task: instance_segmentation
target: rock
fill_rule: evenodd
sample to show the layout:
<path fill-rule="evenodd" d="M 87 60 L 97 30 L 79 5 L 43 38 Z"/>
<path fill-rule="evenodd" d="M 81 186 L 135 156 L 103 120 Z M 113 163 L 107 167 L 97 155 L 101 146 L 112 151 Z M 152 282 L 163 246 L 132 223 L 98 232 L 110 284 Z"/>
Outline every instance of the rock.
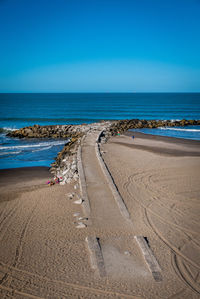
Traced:
<path fill-rule="evenodd" d="M 78 220 L 87 221 L 89 219 L 86 217 L 79 217 Z"/>
<path fill-rule="evenodd" d="M 79 198 L 81 199 L 79 199 L 75 201 L 74 200 L 74 204 L 82 204 L 83 203 L 83 199 Z"/>
<path fill-rule="evenodd" d="M 78 222 L 77 226 L 75 227 L 78 228 L 83 228 L 87 227 L 87 225 L 81 222 Z"/>
<path fill-rule="evenodd" d="M 66 178 L 66 182 L 67 184 L 71 183 L 72 180 L 68 178 L 67 180 Z"/>
<path fill-rule="evenodd" d="M 71 199 L 74 197 L 74 193 L 70 193 L 69 195 L 68 193 L 68 198 Z"/>
<path fill-rule="evenodd" d="M 76 181 L 79 177 L 78 173 L 75 173 L 73 177 Z"/>

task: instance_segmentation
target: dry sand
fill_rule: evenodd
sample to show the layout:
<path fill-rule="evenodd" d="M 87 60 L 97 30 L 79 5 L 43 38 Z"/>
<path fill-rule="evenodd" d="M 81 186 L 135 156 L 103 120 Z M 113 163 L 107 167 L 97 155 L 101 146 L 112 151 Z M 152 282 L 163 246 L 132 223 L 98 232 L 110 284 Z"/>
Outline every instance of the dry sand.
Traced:
<path fill-rule="evenodd" d="M 186 298 L 199 298 L 200 266 L 199 248 L 200 244 L 199 204 L 200 196 L 200 142 L 185 141 L 134 134 L 136 139 L 124 135 L 112 138 L 102 147 L 103 157 L 115 181 L 130 215 L 130 219 L 126 219 L 121 213 L 100 166 L 95 153 L 95 141 L 97 136 L 88 134 L 82 146 L 82 159 L 90 207 L 89 219 L 78 220 L 79 216 L 85 218 L 81 204 L 73 204 L 80 196 L 79 186 L 76 190 L 73 184 L 64 186 L 56 185 L 50 187 L 44 183 L 51 177 L 46 168 L 35 168 L 0 171 L 0 294 L 2 298 L 156 298 Z M 147 237 L 149 245 L 161 268 L 162 282 L 155 281 L 134 238 L 135 234 Z M 85 238 L 98 239 L 100 258 L 97 271 L 91 267 L 91 256 Z M 84 223 L 86 227 L 77 228 L 78 222 Z M 71 200 L 67 195 L 71 193 L 76 193 Z"/>

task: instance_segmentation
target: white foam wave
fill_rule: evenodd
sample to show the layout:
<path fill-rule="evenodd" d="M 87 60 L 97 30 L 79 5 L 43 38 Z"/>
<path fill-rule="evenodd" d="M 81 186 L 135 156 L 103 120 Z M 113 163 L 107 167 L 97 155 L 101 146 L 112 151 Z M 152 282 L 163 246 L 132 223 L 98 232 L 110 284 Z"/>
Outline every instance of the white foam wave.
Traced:
<path fill-rule="evenodd" d="M 3 127 L 3 130 L 8 131 L 13 131 L 17 130 L 17 128 L 5 127 Z"/>
<path fill-rule="evenodd" d="M 177 121 L 181 121 L 181 119 L 172 119 L 169 121 L 173 122 Z"/>
<path fill-rule="evenodd" d="M 1 151 L 0 156 L 8 155 L 12 155 L 21 153 L 23 151 L 16 151 L 12 152 L 2 152 Z"/>
<path fill-rule="evenodd" d="M 163 127 L 161 127 L 157 129 L 166 130 L 180 131 L 184 131 L 183 132 L 185 131 L 190 132 L 200 132 L 200 129 L 187 129 L 173 128 L 165 127 L 167 128 Z"/>
<path fill-rule="evenodd" d="M 47 147 L 51 146 L 52 148 L 52 146 L 63 145 L 67 143 L 66 139 L 65 141 L 61 141 L 49 142 L 45 142 L 33 144 L 24 145 L 12 146 L 2 147 L 1 145 L 0 150 L 19 149 L 34 148 Z"/>
<path fill-rule="evenodd" d="M 46 147 L 33 150 L 31 151 L 34 152 L 35 152 L 47 150 L 51 148 L 52 148 L 53 144 L 52 146 L 48 146 Z"/>

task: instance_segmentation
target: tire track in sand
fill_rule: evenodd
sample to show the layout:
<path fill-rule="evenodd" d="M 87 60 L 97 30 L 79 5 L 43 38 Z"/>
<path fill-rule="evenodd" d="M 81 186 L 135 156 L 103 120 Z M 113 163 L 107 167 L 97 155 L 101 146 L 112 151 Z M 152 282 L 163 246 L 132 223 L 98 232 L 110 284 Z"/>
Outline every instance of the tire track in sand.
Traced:
<path fill-rule="evenodd" d="M 141 201 L 143 200 L 134 198 L 132 192 L 129 191 L 129 185 L 133 184 L 137 184 L 134 178 L 134 177 L 139 174 L 135 174 L 128 177 L 128 181 L 123 184 L 123 186 L 124 190 L 128 193 L 129 197 L 134 199 L 136 201 L 145 209 L 149 211 L 154 215 L 160 219 L 161 219 L 162 222 L 166 222 L 165 223 L 175 227 L 184 234 L 186 235 L 186 236 L 189 240 L 193 240 L 193 237 L 188 234 L 189 233 L 190 233 L 197 236 L 199 230 L 195 231 L 185 227 L 184 228 L 177 223 L 175 223 L 172 221 L 170 221 L 165 218 L 159 213 L 154 209 L 152 209 L 152 206 L 155 202 L 155 205 L 158 205 L 158 201 L 159 202 L 163 200 L 157 197 L 151 196 L 150 197 L 148 201 L 149 202 L 143 202 Z M 164 204 L 160 207 L 163 208 L 165 211 L 165 215 L 167 209 L 169 214 L 171 213 L 171 209 L 169 209 L 169 207 Z M 196 245 L 199 246 L 199 244 L 200 243 L 196 242 Z M 145 193 L 146 192 L 147 186 L 145 189 Z M 193 224 L 197 225 L 196 223 Z M 182 216 L 184 216 L 183 213 Z M 199 227 L 199 222 L 198 225 Z M 185 232 L 187 231 L 188 233 Z"/>
<path fill-rule="evenodd" d="M 171 254 L 171 263 L 173 267 L 175 272 L 184 283 L 188 286 L 194 291 L 198 294 L 200 294 L 200 285 L 197 280 L 199 276 L 200 272 L 199 270 L 197 273 L 196 278 L 194 278 L 192 274 L 189 270 L 187 265 L 182 258 L 181 258 L 173 252 Z"/>
<path fill-rule="evenodd" d="M 7 265 L 0 261 L 1 271 L 7 271 L 9 275 L 13 274 L 13 280 L 17 281 L 22 279 L 22 276 L 24 281 L 27 288 L 27 290 L 24 290 L 23 293 L 31 298 L 41 298 L 34 294 L 34 286 L 37 290 L 40 285 L 47 290 L 47 294 L 50 290 L 54 295 L 66 296 L 67 292 L 70 288 L 75 291 L 84 291 L 91 292 L 94 296 L 96 293 L 99 297 L 101 295 L 104 296 L 113 296 L 110 298 L 123 298 L 142 299 L 142 297 L 135 295 L 123 293 L 115 291 L 99 289 L 95 287 L 78 284 L 67 282 L 61 280 L 51 279 L 47 277 L 42 276 L 38 274 L 23 270 L 17 268 L 9 265 Z M 12 290 L 12 288 L 3 286 L 0 285 L 0 288 L 4 289 L 7 288 L 11 291 L 17 292 L 23 292 L 19 289 Z M 61 298 L 60 296 L 56 298 Z"/>
<path fill-rule="evenodd" d="M 174 244 L 167 240 L 163 234 L 159 229 L 158 226 L 154 225 L 150 215 L 151 214 L 158 218 L 167 225 L 171 225 L 183 233 L 186 237 L 188 241 L 192 242 L 196 245 L 199 250 L 200 248 L 199 244 L 190 236 L 186 232 L 186 231 L 191 233 L 196 234 L 197 232 L 184 228 L 176 224 L 171 221 L 168 221 L 156 212 L 151 207 L 153 203 L 147 204 L 139 199 L 133 198 L 133 196 L 129 189 L 130 184 L 137 184 L 142 181 L 141 177 L 138 179 L 138 173 L 132 175 L 128 177 L 128 181 L 124 183 L 123 187 L 131 198 L 138 202 L 144 209 L 145 213 L 145 218 L 149 226 L 153 231 L 171 250 L 173 258 L 172 259 L 172 265 L 176 274 L 177 274 L 180 279 L 196 293 L 200 295 L 200 285 L 198 281 L 200 270 L 200 266 L 198 265 L 181 251 L 181 247 L 177 248 Z M 196 269 L 197 273 L 195 279 L 192 274 L 187 267 L 192 267 Z M 145 187 L 142 189 L 145 193 L 148 189 L 148 185 L 149 181 L 146 181 Z M 163 205 L 163 208 L 168 207 L 165 205 Z M 144 177 L 144 172 L 142 174 Z M 157 198 L 154 199 L 157 200 Z"/>
<path fill-rule="evenodd" d="M 17 201 L 10 210 L 7 211 L 8 208 L 6 207 L 4 207 L 2 212 L 1 214 L 1 218 L 2 218 L 0 222 L 0 240 L 2 240 L 4 235 L 7 230 L 7 228 L 10 224 L 12 222 L 13 216 L 16 212 L 20 205 L 19 201 L 17 199 Z"/>
<path fill-rule="evenodd" d="M 34 210 L 35 210 L 37 206 L 37 201 L 36 203 L 32 209 L 30 213 L 27 217 L 24 223 L 23 228 L 20 235 L 18 244 L 15 251 L 14 261 L 12 265 L 12 267 L 13 267 L 17 266 L 20 260 L 21 255 L 23 246 L 23 241 L 26 235 L 28 228 L 29 225 L 34 215 Z M 0 285 L 4 284 L 7 280 L 9 275 L 10 274 L 6 273 L 5 274 L 0 281 Z"/>
<path fill-rule="evenodd" d="M 194 291 L 199 294 L 200 294 L 200 287 L 199 283 L 192 278 L 192 275 L 189 275 L 186 264 L 187 263 L 191 266 L 193 266 L 198 272 L 199 274 L 200 268 L 197 264 L 196 264 L 189 258 L 185 255 L 178 249 L 171 244 L 159 231 L 152 223 L 149 216 L 148 215 L 147 211 L 145 209 L 146 218 L 149 225 L 157 236 L 170 248 L 174 258 L 174 262 L 172 264 L 176 274 L 178 273 L 179 278 L 181 277 L 184 282 Z"/>

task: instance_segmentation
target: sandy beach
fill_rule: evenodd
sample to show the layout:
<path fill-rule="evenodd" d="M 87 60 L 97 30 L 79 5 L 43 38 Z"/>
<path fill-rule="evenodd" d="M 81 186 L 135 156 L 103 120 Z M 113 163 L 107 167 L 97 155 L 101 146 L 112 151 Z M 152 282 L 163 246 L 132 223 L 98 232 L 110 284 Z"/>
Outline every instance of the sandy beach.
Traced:
<path fill-rule="evenodd" d="M 132 133 L 110 138 L 108 143 L 101 145 L 102 156 L 122 198 L 122 202 L 117 201 L 97 156 L 96 145 L 97 131 L 96 135 L 89 133 L 82 144 L 81 156 L 87 196 L 83 203 L 80 201 L 83 191 L 78 183 L 48 186 L 45 181 L 52 178 L 46 167 L 39 167 L 3 170 L 0 173 L 0 294 L 2 298 L 118 298 L 177 299 L 199 298 L 200 286 L 200 234 L 199 214 L 200 186 L 200 142 Z M 144 237 L 159 266 L 160 279 L 158 282 L 150 270 L 136 241 L 135 236 Z M 83 208 L 87 202 L 87 209 Z"/>

